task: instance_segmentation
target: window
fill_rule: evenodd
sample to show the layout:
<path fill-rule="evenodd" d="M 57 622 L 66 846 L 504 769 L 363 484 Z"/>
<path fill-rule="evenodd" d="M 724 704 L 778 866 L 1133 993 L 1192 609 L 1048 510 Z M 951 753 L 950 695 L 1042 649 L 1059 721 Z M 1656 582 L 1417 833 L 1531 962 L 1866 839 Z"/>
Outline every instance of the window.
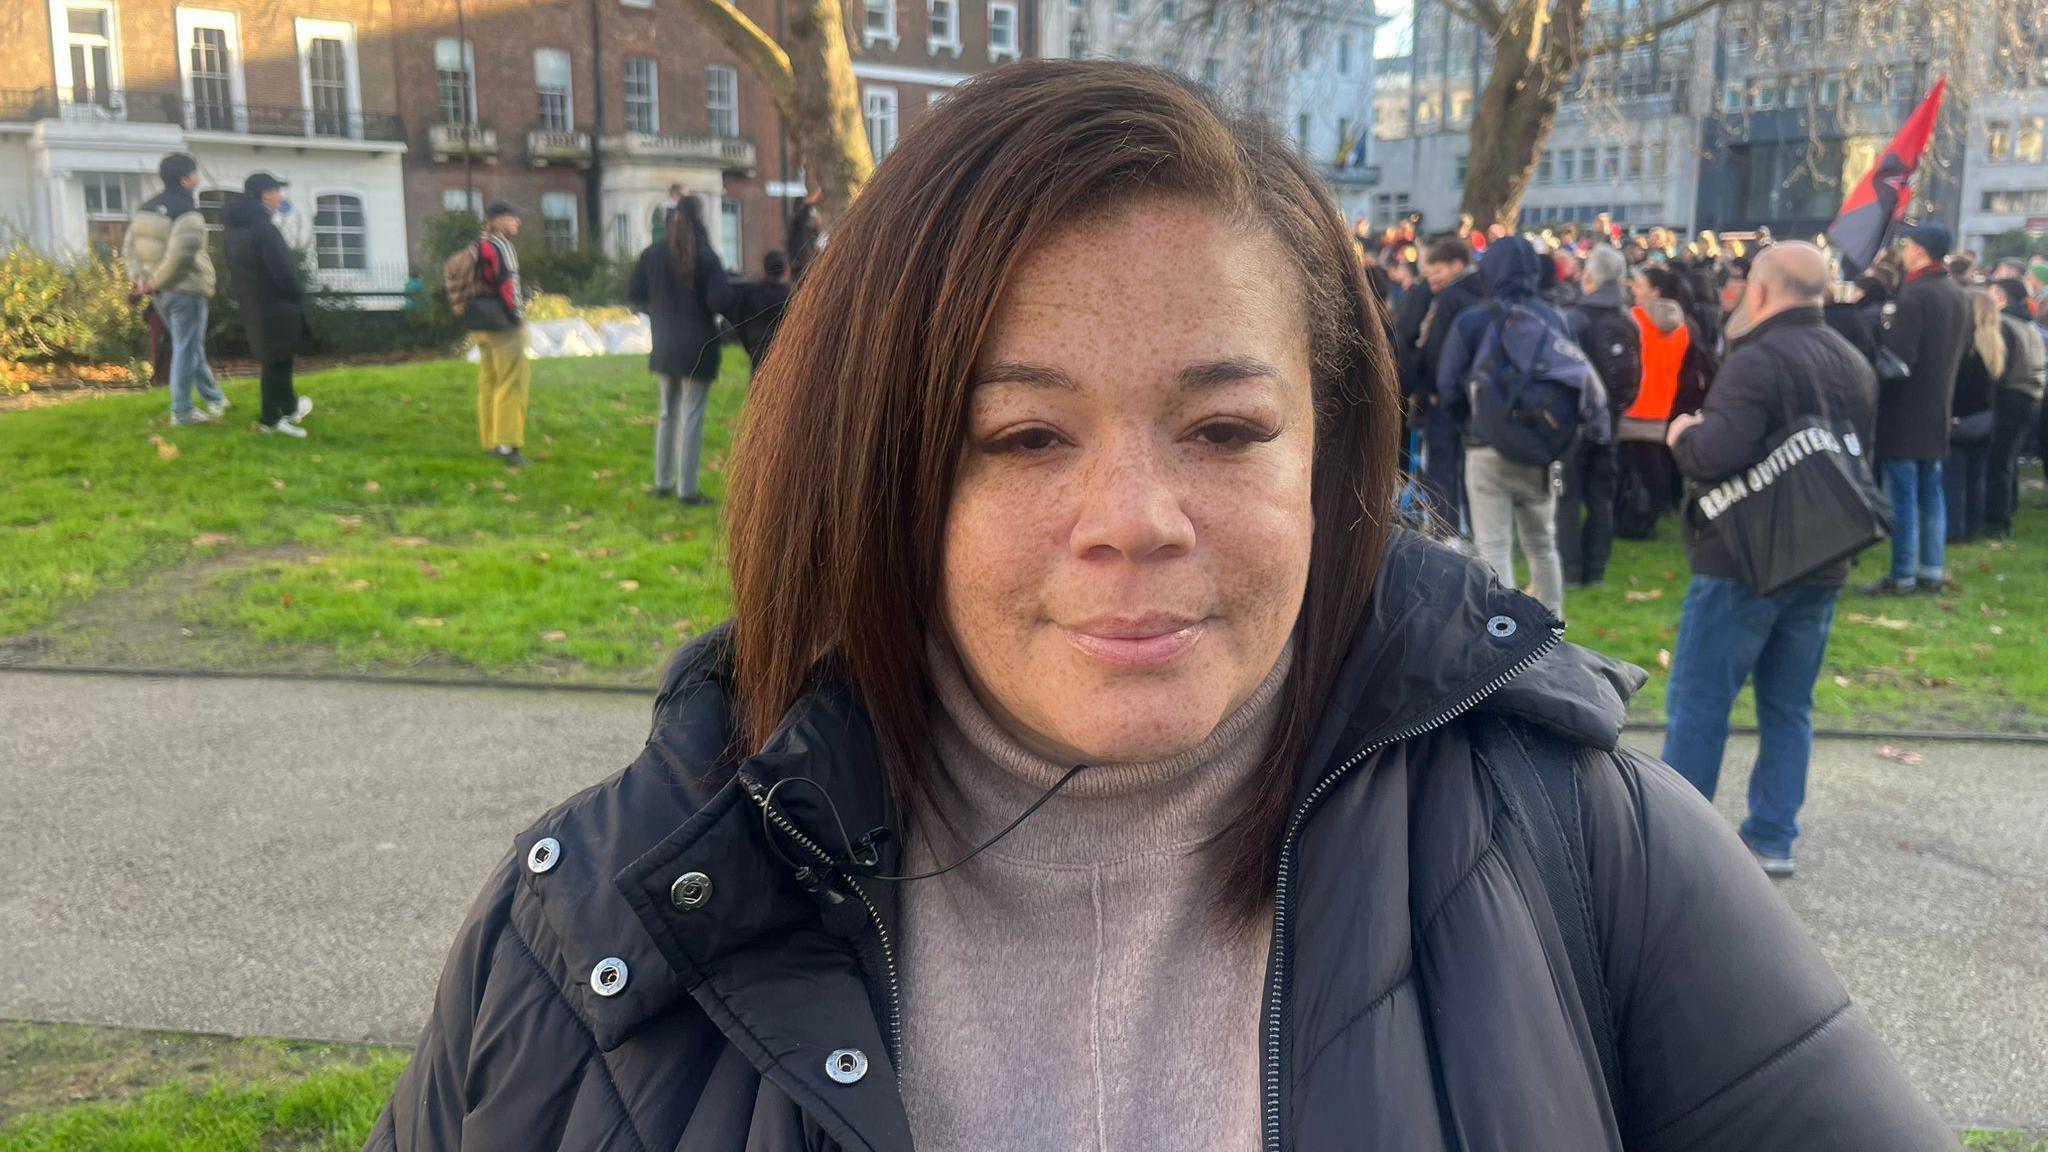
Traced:
<path fill-rule="evenodd" d="M 643 133 L 659 132 L 658 101 L 658 79 L 655 59 L 643 56 L 630 56 L 625 58 L 623 75 L 625 124 L 628 131 Z"/>
<path fill-rule="evenodd" d="M 2048 189 L 2029 189 L 2025 190 L 1986 190 L 1981 197 L 1982 211 L 1992 213 L 2039 213 L 2048 212 Z"/>
<path fill-rule="evenodd" d="M 1650 153 L 1650 164 L 1652 177 L 1664 178 L 1668 172 L 1668 152 L 1667 145 L 1660 143 L 1652 146 Z"/>
<path fill-rule="evenodd" d="M 1742 85 L 1737 82 L 1724 85 L 1722 96 L 1722 110 L 1724 114 L 1738 114 L 1744 111 L 1746 107 L 1746 96 Z"/>
<path fill-rule="evenodd" d="M 898 95 L 894 87 L 869 87 L 865 100 L 865 115 L 870 148 L 874 159 L 879 162 L 891 152 L 896 145 L 898 133 Z"/>
<path fill-rule="evenodd" d="M 1553 155 L 1547 148 L 1540 155 L 1537 162 L 1534 179 L 1537 184 L 1548 184 L 1552 182 L 1554 170 Z"/>
<path fill-rule="evenodd" d="M 989 7 L 989 32 L 988 51 L 990 60 L 1017 59 L 1019 55 L 1017 32 L 1017 9 L 1014 3 L 992 3 Z"/>
<path fill-rule="evenodd" d="M 443 211 L 449 213 L 468 212 L 481 218 L 483 203 L 482 192 L 471 189 L 450 188 L 444 190 L 442 194 Z"/>
<path fill-rule="evenodd" d="M 1133 0 L 1114 0 L 1114 13 L 1119 18 L 1128 18 L 1132 16 L 1134 11 L 1134 5 Z"/>
<path fill-rule="evenodd" d="M 304 41 L 303 61 L 307 100 L 313 134 L 325 136 L 348 136 L 353 134 L 349 57 L 347 46 L 342 39 L 330 36 L 316 36 Z"/>
<path fill-rule="evenodd" d="M 117 58 L 114 53 L 114 13 L 111 5 L 74 5 L 65 9 L 64 55 L 58 60 L 59 84 L 62 97 L 75 106 L 94 106 L 110 109 L 114 106 L 117 80 L 114 70 Z"/>
<path fill-rule="evenodd" d="M 1837 76 L 1830 75 L 1822 78 L 1818 86 L 1817 101 L 1821 106 L 1831 108 L 1838 106 L 1841 98 L 1841 79 Z"/>
<path fill-rule="evenodd" d="M 1218 87 L 1221 81 L 1221 65 L 1219 60 L 1211 56 L 1203 61 L 1202 76 L 1203 83 L 1213 88 Z"/>
<path fill-rule="evenodd" d="M 2002 120 L 1992 120 L 1985 123 L 1985 154 L 1987 162 L 1997 163 L 2009 161 L 2011 153 L 2011 136 L 2009 123 Z"/>
<path fill-rule="evenodd" d="M 1069 30 L 1067 46 L 1067 58 L 1072 59 L 1085 59 L 1088 54 L 1088 39 L 1086 22 L 1078 19 Z"/>
<path fill-rule="evenodd" d="M 1761 112 L 1774 110 L 1777 102 L 1777 92 L 1775 84 L 1770 82 L 1761 82 L 1754 85 L 1751 95 L 1751 103 L 1754 110 Z"/>
<path fill-rule="evenodd" d="M 1341 76 L 1350 76 L 1352 68 L 1352 59 L 1353 43 L 1352 38 L 1348 33 L 1339 37 L 1338 44 L 1338 71 Z M 1307 30 L 1303 29 L 1306 37 Z"/>
<path fill-rule="evenodd" d="M 367 268 L 366 227 L 362 201 L 358 196 L 343 194 L 322 194 L 315 198 L 314 239 L 317 268 L 324 271 L 361 271 Z"/>
<path fill-rule="evenodd" d="M 961 48 L 961 41 L 958 14 L 958 0 L 928 0 L 928 54 L 936 54 L 942 50 L 947 50 L 957 57 Z"/>
<path fill-rule="evenodd" d="M 1258 32 L 1260 23 L 1260 9 L 1253 3 L 1245 10 L 1245 30 L 1248 35 L 1254 35 Z"/>
<path fill-rule="evenodd" d="M 1579 149 L 1579 175 L 1581 180 L 1592 181 L 1596 178 L 1596 149 L 1589 147 Z"/>
<path fill-rule="evenodd" d="M 569 53 L 559 49 L 541 48 L 534 52 L 535 81 L 539 104 L 538 127 L 544 131 L 567 132 L 573 127 L 572 93 L 571 86 L 572 69 Z"/>
<path fill-rule="evenodd" d="M 1472 107 L 1472 97 L 1470 92 L 1460 91 L 1452 94 L 1450 100 L 1450 118 L 1453 122 L 1460 123 L 1468 121 L 1471 115 Z"/>
<path fill-rule="evenodd" d="M 1133 49 L 1126 45 L 1120 45 L 1113 50 L 1113 58 L 1118 61 L 1123 62 L 1131 61 L 1134 57 Z"/>
<path fill-rule="evenodd" d="M 1895 102 L 1910 102 L 1916 94 L 1916 87 L 1913 75 L 1905 71 L 1894 71 L 1889 78 L 1889 98 Z"/>
<path fill-rule="evenodd" d="M 540 207 L 543 223 L 543 236 L 548 251 L 563 252 L 576 250 L 578 243 L 579 200 L 573 192 L 546 192 L 540 198 Z"/>
<path fill-rule="evenodd" d="M 1631 145 L 1626 148 L 1624 174 L 1627 179 L 1639 179 L 1643 176 L 1644 164 L 1643 147 L 1639 145 Z"/>
<path fill-rule="evenodd" d="M 231 131 L 235 128 L 235 105 L 228 29 L 220 26 L 197 26 L 188 29 L 186 79 L 189 91 L 190 110 L 189 127 L 200 130 Z"/>
<path fill-rule="evenodd" d="M 1785 80 L 1781 85 L 1782 105 L 1788 109 L 1799 109 L 1807 103 L 1807 85 L 1802 77 Z"/>
<path fill-rule="evenodd" d="M 900 44 L 896 23 L 895 0 L 865 0 L 865 12 L 863 30 L 863 44 L 870 47 L 878 43 L 885 42 L 893 48 Z"/>
<path fill-rule="evenodd" d="M 1337 135 L 1340 152 L 1337 163 L 1342 163 L 1347 158 L 1352 145 L 1352 120 L 1347 117 L 1340 117 L 1337 122 L 1338 131 Z"/>
<path fill-rule="evenodd" d="M 1298 148 L 1305 153 L 1309 151 L 1311 124 L 1311 116 L 1305 112 L 1297 115 L 1295 138 Z"/>
<path fill-rule="evenodd" d="M 707 101 L 709 128 L 712 135 L 722 137 L 737 137 L 740 133 L 736 69 L 723 65 L 712 65 L 707 67 Z"/>
<path fill-rule="evenodd" d="M 2037 164 L 2043 161 L 2044 118 L 2040 116 L 2020 117 L 2016 122 L 2013 146 L 2013 162 L 2023 164 Z"/>
<path fill-rule="evenodd" d="M 221 215 L 232 193 L 224 189 L 209 189 L 198 192 L 195 197 L 197 206 L 209 232 L 219 232 L 222 228 Z"/>
<path fill-rule="evenodd" d="M 1179 0 L 1161 0 L 1159 12 L 1162 24 L 1169 25 L 1175 25 L 1179 18 L 1180 9 Z"/>
<path fill-rule="evenodd" d="M 614 256 L 623 259 L 632 256 L 631 229 L 629 217 L 626 213 L 614 213 L 611 224 L 612 251 Z"/>
<path fill-rule="evenodd" d="M 1468 172 L 1468 157 L 1461 154 L 1455 161 L 1454 187 L 1461 189 L 1465 188 Z"/>
<path fill-rule="evenodd" d="M 77 174 L 83 194 L 88 244 L 95 249 L 110 252 L 118 251 L 122 246 L 133 206 L 137 202 L 139 185 L 135 176 L 115 173 L 84 172 Z"/>
<path fill-rule="evenodd" d="M 435 45 L 439 115 L 442 123 L 454 125 L 475 125 L 474 55 L 472 43 L 441 37 Z"/>
<path fill-rule="evenodd" d="M 741 204 L 732 198 L 725 198 L 720 201 L 719 211 L 720 225 L 720 248 L 726 266 L 734 272 L 742 271 L 745 267 L 742 249 L 743 239 Z"/>
<path fill-rule="evenodd" d="M 1439 116 L 1437 100 L 1435 96 L 1427 96 L 1418 101 L 1416 109 L 1417 132 L 1433 131 L 1436 127 Z"/>

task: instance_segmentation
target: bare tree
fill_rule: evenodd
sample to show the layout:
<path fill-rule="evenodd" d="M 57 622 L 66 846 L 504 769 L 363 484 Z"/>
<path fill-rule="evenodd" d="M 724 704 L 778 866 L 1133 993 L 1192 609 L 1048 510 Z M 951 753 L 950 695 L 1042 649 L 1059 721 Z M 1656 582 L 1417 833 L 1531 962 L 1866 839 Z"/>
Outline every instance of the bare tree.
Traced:
<path fill-rule="evenodd" d="M 840 0 L 790 0 L 780 43 L 728 0 L 679 0 L 682 6 L 738 56 L 768 90 L 789 129 L 809 181 L 818 191 L 820 211 L 827 221 L 838 219 L 871 174 L 874 166 L 852 64 L 846 14 Z"/>

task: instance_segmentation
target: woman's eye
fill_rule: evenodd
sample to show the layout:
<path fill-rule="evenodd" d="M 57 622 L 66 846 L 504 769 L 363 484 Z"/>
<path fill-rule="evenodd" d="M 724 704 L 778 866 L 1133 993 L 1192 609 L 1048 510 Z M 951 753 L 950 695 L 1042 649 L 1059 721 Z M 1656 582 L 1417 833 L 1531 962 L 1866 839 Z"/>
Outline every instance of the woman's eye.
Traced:
<path fill-rule="evenodd" d="M 1061 439 L 1053 430 L 1043 427 L 1028 427 L 994 437 L 989 443 L 989 450 L 999 452 L 1038 453 L 1048 450 L 1058 445 Z"/>
<path fill-rule="evenodd" d="M 1204 442 L 1213 446 L 1231 448 L 1240 447 L 1273 439 L 1270 434 L 1261 429 L 1233 421 L 1208 423 L 1197 430 L 1196 436 Z"/>

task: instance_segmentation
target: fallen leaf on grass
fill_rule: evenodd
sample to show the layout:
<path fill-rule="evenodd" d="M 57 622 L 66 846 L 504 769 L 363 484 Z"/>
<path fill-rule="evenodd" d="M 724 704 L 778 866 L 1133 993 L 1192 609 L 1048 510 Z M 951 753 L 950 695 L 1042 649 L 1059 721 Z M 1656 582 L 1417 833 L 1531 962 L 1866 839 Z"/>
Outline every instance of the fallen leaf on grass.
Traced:
<path fill-rule="evenodd" d="M 617 585 L 618 589 L 625 592 L 629 592 L 636 591 L 639 587 L 639 583 L 635 580 L 628 579 L 624 580 L 620 580 Z"/>
<path fill-rule="evenodd" d="M 1849 613 L 1848 620 L 1853 623 L 1863 624 L 1893 630 L 1904 630 L 1910 627 L 1910 622 L 1905 620 L 1892 618 L 1881 614 L 1873 617 L 1862 613 Z"/>
<path fill-rule="evenodd" d="M 591 472 L 591 478 L 595 480 L 609 479 L 612 475 L 611 469 L 604 469 Z"/>
<path fill-rule="evenodd" d="M 1909 766 L 1922 764 L 1924 760 L 1920 753 L 1892 745 L 1883 745 L 1876 750 L 1876 754 L 1879 758 Z"/>
<path fill-rule="evenodd" d="M 1847 688 L 1852 686 L 1852 682 L 1850 678 L 1846 676 L 1837 675 L 1833 677 L 1833 681 L 1837 687 Z"/>
<path fill-rule="evenodd" d="M 672 533 L 663 533 L 658 538 L 659 542 L 664 543 L 673 543 L 677 538 L 676 534 Z"/>
<path fill-rule="evenodd" d="M 281 490 L 285 488 L 285 483 L 282 479 L 275 477 L 270 477 L 268 480 L 269 484 L 275 489 Z"/>
<path fill-rule="evenodd" d="M 1934 688 L 1954 686 L 1957 682 L 1954 678 L 1943 677 L 1922 677 L 1919 682 L 1923 688 Z"/>
<path fill-rule="evenodd" d="M 381 484 L 377 481 L 371 480 L 365 482 L 362 486 L 362 490 L 367 493 L 377 493 L 381 491 Z"/>
<path fill-rule="evenodd" d="M 343 586 L 343 591 L 356 592 L 365 591 L 373 587 L 372 581 L 358 579 Z"/>
<path fill-rule="evenodd" d="M 422 617 L 416 617 L 411 620 L 412 624 L 419 627 L 436 628 L 442 627 L 445 622 L 442 618 Z"/>
<path fill-rule="evenodd" d="M 363 522 L 363 517 L 359 515 L 331 515 L 331 520 L 335 523 L 344 527 L 353 527 L 360 526 Z"/>
<path fill-rule="evenodd" d="M 191 543 L 192 547 L 212 547 L 231 542 L 235 538 L 230 534 L 208 532 L 199 534 L 192 539 Z"/>
<path fill-rule="evenodd" d="M 570 521 L 564 525 L 564 530 L 572 533 L 581 531 L 584 526 L 582 522 L 578 521 Z"/>
<path fill-rule="evenodd" d="M 420 548 L 429 546 L 431 542 L 429 538 L 417 536 L 397 536 L 390 538 L 389 542 L 393 547 L 408 548 Z"/>
<path fill-rule="evenodd" d="M 504 480 L 500 479 L 495 479 L 490 482 L 490 486 L 495 490 L 505 490 L 507 486 Z"/>
<path fill-rule="evenodd" d="M 1654 588 L 1644 591 L 1630 590 L 1625 592 L 1625 601 L 1630 602 L 1647 602 L 1659 600 L 1663 594 L 1663 590 Z"/>
<path fill-rule="evenodd" d="M 506 502 L 517 502 L 521 499 L 519 493 L 506 492 L 501 495 L 501 499 Z"/>
<path fill-rule="evenodd" d="M 1990 633 L 1995 636 L 2003 636 L 2004 630 L 2000 625 L 1990 625 L 1988 629 Z"/>
<path fill-rule="evenodd" d="M 162 460 L 169 460 L 177 458 L 180 454 L 179 446 L 160 437 L 152 437 L 157 453 Z"/>
<path fill-rule="evenodd" d="M 285 594 L 280 597 L 281 606 L 288 607 L 292 606 L 294 602 L 294 598 L 290 594 Z"/>
<path fill-rule="evenodd" d="M 438 580 L 443 578 L 443 570 L 432 563 L 422 562 L 419 566 L 419 571 L 429 579 Z"/>
<path fill-rule="evenodd" d="M 543 631 L 540 635 L 540 639 L 546 642 L 560 642 L 566 640 L 567 636 L 567 632 L 560 630 Z"/>
<path fill-rule="evenodd" d="M 534 560 L 538 563 L 548 563 L 551 559 L 551 554 L 546 551 L 538 551 L 533 554 Z"/>
<path fill-rule="evenodd" d="M 1657 660 L 1660 670 L 1669 671 L 1672 659 L 1670 651 L 1666 649 L 1659 649 L 1657 653 Z"/>

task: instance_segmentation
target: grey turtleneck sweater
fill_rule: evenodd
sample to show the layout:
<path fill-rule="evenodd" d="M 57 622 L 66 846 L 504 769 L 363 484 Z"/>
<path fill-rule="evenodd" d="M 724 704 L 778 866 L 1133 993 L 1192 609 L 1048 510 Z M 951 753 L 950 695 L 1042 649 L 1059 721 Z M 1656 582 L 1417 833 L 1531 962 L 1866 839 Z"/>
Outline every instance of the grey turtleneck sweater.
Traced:
<path fill-rule="evenodd" d="M 919 1152 L 996 1148 L 1024 1152 L 1256 1148 L 1260 1135 L 1259 1023 L 1271 914 L 1246 932 L 1219 921 L 1216 866 L 1202 846 L 1237 815 L 1238 797 L 1272 739 L 1288 660 L 1284 656 L 1251 697 L 1197 747 L 1160 763 L 1091 765 L 1008 838 L 951 874 L 905 887 L 903 910 L 904 1099 Z M 996 833 L 1072 767 L 1038 757 L 1002 732 L 976 698 L 949 653 L 937 653 L 932 731 L 939 803 L 967 845 Z M 959 856 L 963 843 L 941 830 L 908 838 L 906 870 L 925 871 Z"/>

